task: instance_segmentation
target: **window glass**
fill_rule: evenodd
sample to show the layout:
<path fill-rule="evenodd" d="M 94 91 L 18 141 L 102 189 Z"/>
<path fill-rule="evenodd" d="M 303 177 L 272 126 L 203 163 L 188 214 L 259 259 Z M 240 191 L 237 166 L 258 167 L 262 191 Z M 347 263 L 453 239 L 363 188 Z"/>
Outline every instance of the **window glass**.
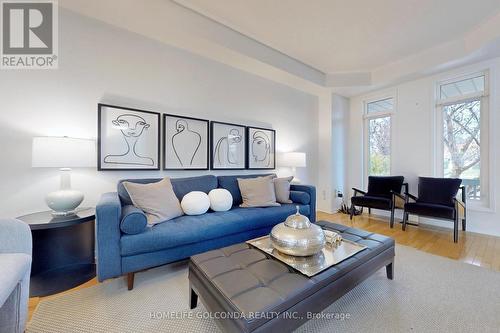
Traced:
<path fill-rule="evenodd" d="M 383 117 L 380 117 L 368 119 L 368 175 L 390 175 L 390 166 L 391 140 L 390 129 L 391 125 L 390 116 Z"/>

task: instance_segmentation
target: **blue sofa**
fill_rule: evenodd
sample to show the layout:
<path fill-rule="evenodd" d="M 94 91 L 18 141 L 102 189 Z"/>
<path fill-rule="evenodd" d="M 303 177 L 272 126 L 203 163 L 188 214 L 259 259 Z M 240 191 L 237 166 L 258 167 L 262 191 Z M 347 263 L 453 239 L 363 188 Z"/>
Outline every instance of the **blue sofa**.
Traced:
<path fill-rule="evenodd" d="M 128 181 L 139 183 L 157 182 L 161 179 L 135 179 L 123 180 L 118 183 L 117 192 L 103 194 L 96 208 L 97 272 L 99 281 L 127 274 L 129 289 L 133 287 L 134 272 L 185 259 L 195 254 L 241 242 L 268 234 L 273 226 L 283 221 L 296 210 L 295 205 L 300 206 L 300 212 L 314 222 L 316 210 L 316 196 L 315 187 L 304 185 L 291 185 L 291 199 L 294 204 L 283 204 L 279 207 L 255 208 L 239 208 L 242 199 L 236 178 L 251 178 L 263 175 L 218 176 L 206 175 L 205 176 L 171 179 L 175 194 L 181 200 L 184 195 L 192 191 L 202 191 L 206 193 L 215 188 L 224 188 L 231 192 L 233 199 L 233 208 L 225 212 L 210 212 L 196 216 L 181 216 L 167 222 L 156 225 L 136 234 L 125 234 L 120 227 L 124 212 L 133 210 L 130 198 L 122 183 Z"/>

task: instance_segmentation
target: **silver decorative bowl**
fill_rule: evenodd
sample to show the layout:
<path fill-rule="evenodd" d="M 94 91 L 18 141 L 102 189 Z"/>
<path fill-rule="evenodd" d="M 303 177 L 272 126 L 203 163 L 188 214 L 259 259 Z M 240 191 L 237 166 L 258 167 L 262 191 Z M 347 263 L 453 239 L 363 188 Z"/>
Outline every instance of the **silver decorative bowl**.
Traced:
<path fill-rule="evenodd" d="M 323 230 L 318 226 L 311 223 L 307 217 L 299 213 L 299 208 L 298 205 L 296 214 L 289 216 L 286 221 L 275 226 L 270 233 L 270 238 L 272 246 L 277 250 L 285 254 L 293 256 L 310 256 L 319 253 L 324 247 L 326 242 Z"/>

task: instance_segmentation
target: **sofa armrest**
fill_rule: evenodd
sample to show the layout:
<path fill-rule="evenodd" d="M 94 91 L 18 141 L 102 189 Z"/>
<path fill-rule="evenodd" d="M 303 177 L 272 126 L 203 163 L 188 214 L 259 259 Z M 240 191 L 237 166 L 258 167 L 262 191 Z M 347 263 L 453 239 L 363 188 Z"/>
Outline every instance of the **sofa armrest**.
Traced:
<path fill-rule="evenodd" d="M 27 224 L 19 220 L 15 219 L 0 219 L 0 253 L 23 253 L 32 256 L 32 236 L 30 228 Z"/>
<path fill-rule="evenodd" d="M 121 263 L 120 244 L 121 232 L 120 228 L 121 214 L 121 203 L 117 192 L 110 192 L 102 195 L 96 207 L 96 226 L 97 272 L 98 280 L 102 281 L 108 278 L 116 277 L 122 275 Z"/>
<path fill-rule="evenodd" d="M 304 205 L 309 205 L 311 201 L 310 199 L 310 195 L 306 192 L 300 191 L 290 191 L 290 200 L 294 203 L 296 203 Z"/>
<path fill-rule="evenodd" d="M 292 191 L 299 191 L 308 193 L 310 197 L 310 214 L 308 217 L 312 223 L 316 221 L 316 188 L 313 186 L 309 185 L 291 184 L 290 189 Z"/>

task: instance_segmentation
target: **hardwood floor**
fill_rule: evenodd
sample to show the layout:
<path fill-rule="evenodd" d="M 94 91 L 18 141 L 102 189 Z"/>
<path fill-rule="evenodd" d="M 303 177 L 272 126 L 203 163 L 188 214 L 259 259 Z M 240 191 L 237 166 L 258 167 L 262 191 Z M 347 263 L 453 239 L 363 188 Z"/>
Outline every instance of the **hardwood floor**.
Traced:
<path fill-rule="evenodd" d="M 469 232 L 459 232 L 459 243 L 453 243 L 453 237 L 452 230 L 432 227 L 420 227 L 408 226 L 407 230 L 403 232 L 399 223 L 396 223 L 393 229 L 390 228 L 388 219 L 369 215 L 356 216 L 351 222 L 349 216 L 344 214 L 330 214 L 318 212 L 318 220 L 325 220 L 354 227 L 389 236 L 395 239 L 398 244 L 409 246 L 429 253 L 446 257 L 470 264 L 488 268 L 493 270 L 500 271 L 500 237 L 491 236 Z M 30 298 L 29 305 L 29 317 L 30 319 L 36 307 L 41 300 L 60 295 L 71 291 L 86 288 L 98 284 L 98 280 L 94 278 L 88 282 L 66 292 L 50 296 L 39 298 Z M 126 282 L 124 277 L 120 277 L 125 285 Z"/>
<path fill-rule="evenodd" d="M 366 214 L 359 216 L 355 216 L 351 222 L 349 216 L 344 214 L 330 214 L 319 212 L 317 213 L 318 220 L 325 220 L 354 227 L 381 234 L 394 238 L 398 244 L 409 246 L 420 250 L 426 252 L 494 270 L 500 271 L 500 237 L 486 235 L 469 232 L 459 232 L 459 243 L 453 243 L 453 231 L 449 229 L 427 226 L 408 226 L 406 231 L 402 231 L 400 223 L 396 223 L 393 229 L 390 228 L 388 218 L 378 217 Z"/>

